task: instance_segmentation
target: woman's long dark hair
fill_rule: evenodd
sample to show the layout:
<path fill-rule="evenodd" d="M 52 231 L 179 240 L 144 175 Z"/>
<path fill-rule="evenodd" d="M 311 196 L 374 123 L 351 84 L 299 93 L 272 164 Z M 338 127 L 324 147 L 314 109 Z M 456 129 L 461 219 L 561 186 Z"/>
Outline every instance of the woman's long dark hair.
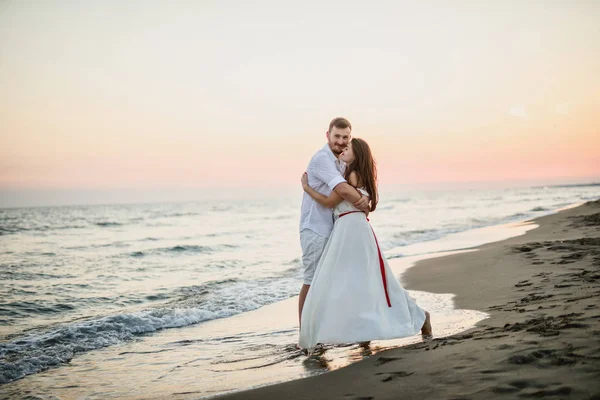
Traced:
<path fill-rule="evenodd" d="M 374 211 L 378 202 L 377 181 L 377 173 L 376 164 L 371 152 L 369 145 L 363 140 L 358 138 L 353 138 L 350 143 L 354 156 L 354 160 L 346 167 L 345 178 L 348 182 L 351 173 L 354 172 L 358 175 L 358 184 L 364 186 L 370 197 L 370 211 Z"/>

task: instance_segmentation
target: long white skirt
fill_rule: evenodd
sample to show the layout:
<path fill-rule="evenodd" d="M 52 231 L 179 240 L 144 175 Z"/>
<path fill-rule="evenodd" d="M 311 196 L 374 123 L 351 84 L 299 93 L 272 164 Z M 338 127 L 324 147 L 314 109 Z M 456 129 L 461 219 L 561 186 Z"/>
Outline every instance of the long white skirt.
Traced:
<path fill-rule="evenodd" d="M 400 285 L 382 254 L 389 298 L 392 307 L 388 307 L 381 271 L 379 254 L 375 237 L 370 225 L 363 213 L 353 213 L 341 217 L 336 221 L 333 230 L 319 262 L 303 308 L 299 344 L 302 348 L 313 349 L 317 343 L 330 344 L 338 344 L 405 337 L 418 334 L 425 320 L 425 313 Z"/>

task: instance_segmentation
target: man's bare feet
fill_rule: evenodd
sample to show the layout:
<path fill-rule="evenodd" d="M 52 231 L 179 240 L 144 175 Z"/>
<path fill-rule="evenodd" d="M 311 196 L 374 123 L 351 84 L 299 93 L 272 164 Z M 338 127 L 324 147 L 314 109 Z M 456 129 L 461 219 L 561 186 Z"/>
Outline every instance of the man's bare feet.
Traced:
<path fill-rule="evenodd" d="M 421 334 L 427 336 L 431 336 L 432 334 L 432 329 L 431 322 L 430 313 L 426 311 L 426 313 L 425 311 L 426 319 L 423 325 L 421 330 Z"/>

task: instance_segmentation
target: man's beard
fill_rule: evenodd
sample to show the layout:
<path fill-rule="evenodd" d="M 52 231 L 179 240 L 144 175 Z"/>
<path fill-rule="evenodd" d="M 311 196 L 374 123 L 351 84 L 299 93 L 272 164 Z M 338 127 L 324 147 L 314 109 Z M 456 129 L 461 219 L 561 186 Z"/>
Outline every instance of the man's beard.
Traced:
<path fill-rule="evenodd" d="M 339 156 L 343 151 L 343 147 L 339 147 L 336 145 L 332 145 L 330 144 L 329 146 L 331 151 L 335 154 Z"/>

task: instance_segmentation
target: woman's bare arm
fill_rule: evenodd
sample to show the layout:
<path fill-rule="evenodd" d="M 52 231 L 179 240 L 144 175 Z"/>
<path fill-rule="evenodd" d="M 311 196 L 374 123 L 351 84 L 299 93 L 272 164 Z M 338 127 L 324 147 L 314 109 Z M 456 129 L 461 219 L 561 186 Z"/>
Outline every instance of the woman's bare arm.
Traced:
<path fill-rule="evenodd" d="M 330 195 L 326 196 L 316 191 L 308 185 L 308 177 L 306 173 L 304 173 L 301 179 L 302 186 L 304 191 L 320 204 L 327 208 L 333 208 L 343 200 L 347 200 L 356 204 L 359 203 L 366 203 L 361 207 L 357 207 L 368 215 L 369 211 L 369 201 L 368 197 L 363 197 L 362 193 L 356 189 L 357 179 L 356 174 L 352 173 L 348 179 L 351 184 L 343 182 L 336 186 Z"/>
<path fill-rule="evenodd" d="M 333 208 L 344 199 L 334 190 L 328 197 L 316 191 L 308 185 L 308 177 L 306 173 L 303 173 L 301 180 L 303 190 L 317 202 L 323 206 L 327 208 Z"/>

